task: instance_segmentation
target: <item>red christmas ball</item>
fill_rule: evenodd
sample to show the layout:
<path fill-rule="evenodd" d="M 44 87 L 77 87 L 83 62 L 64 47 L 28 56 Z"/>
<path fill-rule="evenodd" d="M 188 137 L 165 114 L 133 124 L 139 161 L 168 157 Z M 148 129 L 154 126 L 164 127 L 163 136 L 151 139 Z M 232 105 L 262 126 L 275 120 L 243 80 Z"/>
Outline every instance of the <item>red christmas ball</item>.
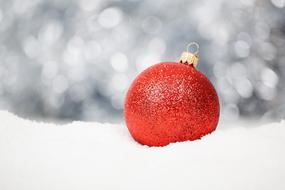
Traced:
<path fill-rule="evenodd" d="M 155 65 L 142 72 L 133 82 L 128 91 L 125 101 L 125 118 L 126 124 L 131 134 L 136 141 L 142 144 L 150 146 L 164 146 L 170 143 L 183 141 L 200 139 L 203 136 L 210 133 L 216 129 L 219 117 L 219 102 L 217 94 L 211 82 L 200 72 L 192 65 L 173 62 L 164 62 Z"/>

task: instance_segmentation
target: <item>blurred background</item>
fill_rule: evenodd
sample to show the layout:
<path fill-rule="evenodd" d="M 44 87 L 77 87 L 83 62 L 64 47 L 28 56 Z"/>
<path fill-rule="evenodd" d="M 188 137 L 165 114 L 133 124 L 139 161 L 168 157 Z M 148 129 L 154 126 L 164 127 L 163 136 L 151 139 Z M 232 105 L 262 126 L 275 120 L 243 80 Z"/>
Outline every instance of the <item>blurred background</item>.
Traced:
<path fill-rule="evenodd" d="M 200 60 L 198 69 L 207 75 L 217 89 L 221 103 L 221 120 L 229 122 L 246 119 L 258 121 L 279 120 L 285 116 L 285 0 L 180 0 L 172 1 L 158 0 L 154 1 L 124 0 L 113 1 L 109 0 L 45 0 L 0 0 L 0 109 L 7 110 L 26 118 L 62 122 L 77 120 L 109 122 L 123 122 L 123 103 L 126 92 L 133 79 L 144 69 L 156 63 L 164 61 L 177 61 L 189 42 L 194 41 L 200 43 Z"/>

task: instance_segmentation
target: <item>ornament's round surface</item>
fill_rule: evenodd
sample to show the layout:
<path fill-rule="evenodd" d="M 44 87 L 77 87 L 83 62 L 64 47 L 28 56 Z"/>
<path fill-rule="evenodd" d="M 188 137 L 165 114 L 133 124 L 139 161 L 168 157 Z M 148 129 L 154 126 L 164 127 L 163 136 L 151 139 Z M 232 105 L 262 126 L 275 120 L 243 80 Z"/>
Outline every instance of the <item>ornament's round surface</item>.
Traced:
<path fill-rule="evenodd" d="M 135 140 L 142 144 L 152 146 L 163 146 L 172 142 L 176 142 L 190 140 L 195 140 L 215 130 L 219 119 L 219 102 L 217 94 L 212 84 L 204 75 L 191 65 L 172 62 L 164 62 L 153 66 L 142 72 L 134 81 L 128 91 L 125 102 L 125 119 L 128 129 Z"/>

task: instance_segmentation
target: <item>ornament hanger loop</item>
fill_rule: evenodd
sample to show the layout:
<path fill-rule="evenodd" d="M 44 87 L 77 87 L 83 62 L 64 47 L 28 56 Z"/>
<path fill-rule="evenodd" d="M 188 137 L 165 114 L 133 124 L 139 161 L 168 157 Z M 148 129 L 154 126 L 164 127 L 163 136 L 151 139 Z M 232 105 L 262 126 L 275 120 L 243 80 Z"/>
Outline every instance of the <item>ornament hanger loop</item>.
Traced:
<path fill-rule="evenodd" d="M 186 50 L 188 53 L 191 46 L 192 47 L 193 47 L 194 52 L 189 52 L 194 54 L 197 55 L 199 52 L 199 44 L 195 42 L 190 42 L 187 46 Z"/>
<path fill-rule="evenodd" d="M 195 42 L 192 42 L 187 45 L 186 52 L 183 52 L 180 58 L 179 62 L 185 64 L 192 65 L 196 68 L 198 63 L 199 57 L 198 59 L 199 48 L 199 44 Z M 190 51 L 189 53 L 189 49 L 191 49 Z"/>

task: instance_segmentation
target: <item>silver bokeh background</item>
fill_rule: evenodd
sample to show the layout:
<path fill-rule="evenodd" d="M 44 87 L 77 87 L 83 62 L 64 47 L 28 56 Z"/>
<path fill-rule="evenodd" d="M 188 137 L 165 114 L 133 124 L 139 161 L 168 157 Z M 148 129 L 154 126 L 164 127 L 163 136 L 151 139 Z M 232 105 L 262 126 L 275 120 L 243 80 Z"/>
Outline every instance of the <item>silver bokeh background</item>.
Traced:
<path fill-rule="evenodd" d="M 137 74 L 151 65 L 163 61 L 176 61 L 186 46 L 188 42 L 195 41 L 200 44 L 200 57 L 199 70 L 206 74 L 217 89 L 222 106 L 222 120 L 233 121 L 240 119 L 276 120 L 285 117 L 285 0 L 197 0 L 189 1 L 185 0 L 169 1 L 162 0 L 150 1 L 129 0 L 124 1 L 82 0 L 75 1 L 59 0 L 13 0 L 7 1 L 1 0 L 0 5 L 0 109 L 9 110 L 21 116 L 34 119 L 63 121 L 70 120 L 80 120 L 108 122 L 118 122 L 123 120 L 123 102 L 128 86 Z"/>

